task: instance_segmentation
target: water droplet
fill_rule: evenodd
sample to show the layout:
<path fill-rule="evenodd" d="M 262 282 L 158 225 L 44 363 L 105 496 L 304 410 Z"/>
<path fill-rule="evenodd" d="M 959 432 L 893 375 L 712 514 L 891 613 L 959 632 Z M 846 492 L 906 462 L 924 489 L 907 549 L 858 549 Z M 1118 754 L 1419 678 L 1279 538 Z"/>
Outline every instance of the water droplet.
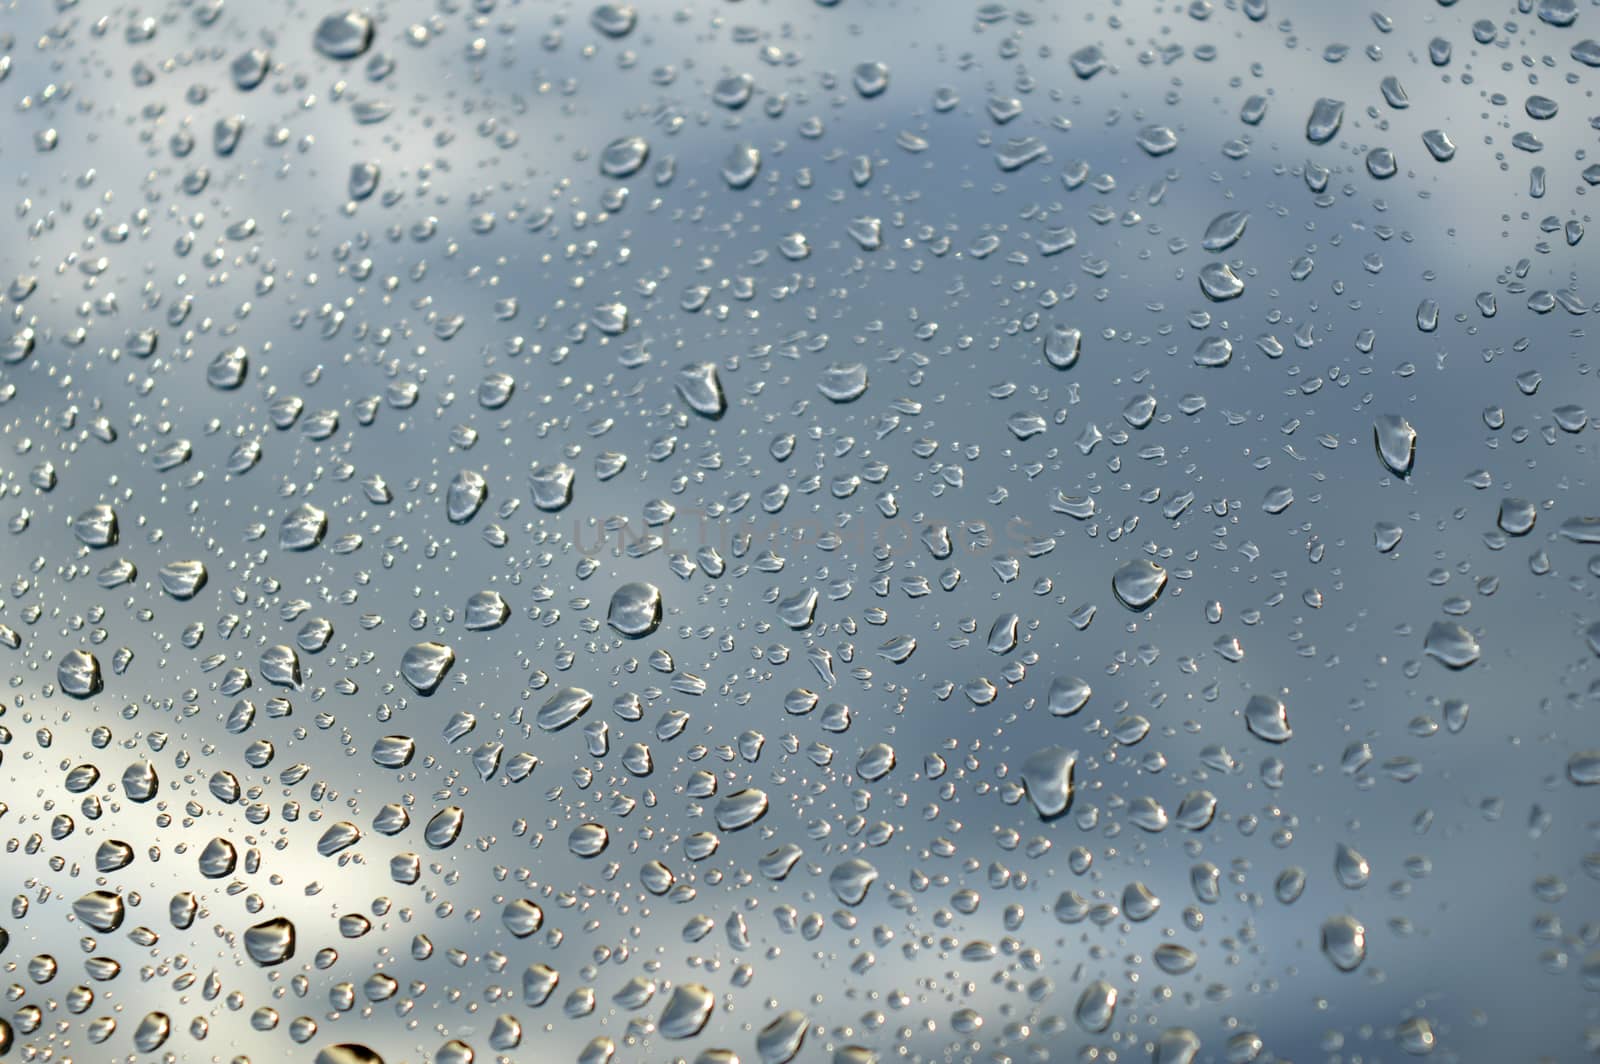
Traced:
<path fill-rule="evenodd" d="M 340 60 L 347 60 L 359 57 L 370 48 L 374 35 L 374 26 L 370 17 L 356 10 L 348 10 L 326 16 L 316 27 L 313 42 L 316 50 L 327 57 Z"/>
<path fill-rule="evenodd" d="M 1429 656 L 1452 669 L 1464 669 L 1478 660 L 1481 652 L 1477 640 L 1467 629 L 1454 622 L 1436 621 L 1431 626 L 1425 638 L 1424 649 Z"/>
<path fill-rule="evenodd" d="M 119 540 L 119 526 L 116 512 L 108 505 L 101 504 L 93 507 L 79 515 L 73 522 L 73 532 L 84 545 L 94 548 L 101 548 L 116 545 Z"/>
<path fill-rule="evenodd" d="M 1152 157 L 1158 157 L 1168 154 L 1177 148 L 1179 143 L 1177 135 L 1170 127 L 1159 125 L 1151 125 L 1141 129 L 1136 140 L 1142 150 Z"/>
<path fill-rule="evenodd" d="M 384 1058 L 366 1046 L 358 1043 L 338 1043 L 326 1047 L 319 1052 L 313 1064 L 384 1064 Z"/>
<path fill-rule="evenodd" d="M 619 179 L 629 177 L 640 171 L 648 160 L 650 152 L 650 144 L 641 136 L 626 136 L 613 141 L 605 147 L 601 155 L 600 164 L 602 172 L 607 176 Z"/>
<path fill-rule="evenodd" d="M 57 675 L 61 690 L 72 697 L 82 699 L 91 697 L 102 690 L 102 676 L 99 661 L 90 651 L 75 649 L 64 654 L 58 666 Z"/>
<path fill-rule="evenodd" d="M 73 904 L 73 914 L 82 922 L 95 931 L 108 934 L 116 931 L 121 925 L 125 916 L 125 905 L 122 896 L 111 891 L 98 890 L 82 895 Z"/>
<path fill-rule="evenodd" d="M 681 1040 L 695 1037 L 703 1030 L 710 1018 L 716 1003 L 715 995 L 705 986 L 692 983 L 684 983 L 675 987 L 662 1012 L 657 1025 L 663 1038 L 674 1040 Z"/>
<path fill-rule="evenodd" d="M 195 560 L 170 562 L 162 567 L 158 574 L 163 590 L 175 599 L 183 601 L 193 598 L 206 584 L 209 575 L 203 562 Z"/>
<path fill-rule="evenodd" d="M 676 384 L 678 393 L 691 410 L 707 418 L 720 418 L 726 410 L 727 404 L 715 363 L 699 362 L 684 366 L 677 375 Z"/>
<path fill-rule="evenodd" d="M 1124 564 L 1115 571 L 1112 582 L 1113 590 L 1118 600 L 1129 609 L 1141 610 L 1153 604 L 1161 594 L 1168 581 L 1168 575 L 1165 569 L 1156 563 L 1147 559 L 1137 559 Z"/>
<path fill-rule="evenodd" d="M 1513 536 L 1522 536 L 1532 531 L 1537 517 L 1537 510 L 1533 503 L 1525 499 L 1507 498 L 1502 500 L 1497 517 L 1497 524 L 1500 529 Z"/>
<path fill-rule="evenodd" d="M 274 917 L 248 927 L 244 933 L 243 939 L 246 953 L 257 966 L 268 967 L 282 963 L 295 957 L 296 929 L 293 923 L 283 917 Z"/>
<path fill-rule="evenodd" d="M 732 148 L 722 163 L 721 173 L 724 180 L 729 187 L 736 190 L 746 188 L 754 182 L 762 169 L 762 155 L 755 146 L 747 144 L 740 144 Z"/>
<path fill-rule="evenodd" d="M 1199 282 L 1203 293 L 1210 301 L 1217 302 L 1227 301 L 1240 297 L 1244 291 L 1244 283 L 1226 263 L 1212 261 L 1202 266 L 1199 272 Z"/>
<path fill-rule="evenodd" d="M 1273 743 L 1285 743 L 1293 734 L 1287 718 L 1287 708 L 1282 701 L 1269 696 L 1257 694 L 1249 699 L 1245 708 L 1245 719 L 1248 730 L 1257 737 Z"/>
<path fill-rule="evenodd" d="M 1057 324 L 1052 326 L 1044 341 L 1044 353 L 1049 364 L 1058 369 L 1069 369 L 1077 362 L 1081 347 L 1081 332 L 1076 328 Z"/>
<path fill-rule="evenodd" d="M 463 623 L 465 628 L 470 631 L 486 631 L 498 628 L 505 624 L 510 615 L 510 607 L 499 593 L 492 590 L 482 590 L 473 594 L 468 598 L 464 612 Z"/>
<path fill-rule="evenodd" d="M 564 463 L 538 467 L 529 476 L 530 493 L 535 506 L 541 511 L 554 512 L 564 509 L 571 503 L 576 472 L 574 468 Z"/>
<path fill-rule="evenodd" d="M 1154 1054 L 1152 1056 L 1152 1064 L 1192 1064 L 1202 1048 L 1201 1038 L 1188 1028 L 1169 1028 L 1163 1032 L 1157 1040 Z"/>
<path fill-rule="evenodd" d="M 603 853 L 609 845 L 609 834 L 606 828 L 598 823 L 591 822 L 577 825 L 569 835 L 568 844 L 569 851 L 575 855 L 584 858 L 593 858 Z"/>
<path fill-rule="evenodd" d="M 1360 966 L 1366 955 L 1366 940 L 1364 927 L 1352 917 L 1347 915 L 1339 915 L 1330 918 L 1322 925 L 1321 936 L 1323 952 L 1339 970 L 1349 972 Z"/>
<path fill-rule="evenodd" d="M 1202 246 L 1207 252 L 1220 252 L 1236 244 L 1243 236 L 1249 220 L 1249 212 L 1239 211 L 1226 211 L 1216 216 L 1208 225 L 1203 235 Z"/>
<path fill-rule="evenodd" d="M 1059 746 L 1049 746 L 1030 754 L 1023 765 L 1021 776 L 1028 797 L 1040 817 L 1046 820 L 1061 816 L 1070 808 L 1073 795 L 1073 773 L 1077 754 Z"/>
<path fill-rule="evenodd" d="M 1358 889 L 1366 885 L 1370 877 L 1370 867 L 1365 857 L 1347 845 L 1341 843 L 1336 847 L 1335 860 L 1335 872 L 1340 884 L 1348 889 Z"/>
<path fill-rule="evenodd" d="M 1374 422 L 1374 441 L 1380 458 L 1390 471 L 1402 477 L 1409 476 L 1414 462 L 1417 434 L 1415 430 L 1405 418 L 1395 415 L 1382 415 Z"/>
<path fill-rule="evenodd" d="M 1338 133 L 1343 121 L 1345 105 L 1343 101 L 1324 97 L 1317 100 L 1314 104 L 1306 125 L 1306 136 L 1313 144 L 1323 144 L 1329 141 Z"/>
<path fill-rule="evenodd" d="M 829 875 L 829 887 L 837 899 L 846 905 L 857 906 L 864 902 L 871 886 L 878 878 L 879 872 L 871 863 L 859 858 L 851 858 L 837 864 Z"/>
<path fill-rule="evenodd" d="M 1074 1019 L 1085 1032 L 1096 1034 L 1107 1031 L 1114 1019 L 1118 997 L 1117 988 L 1102 980 L 1096 980 L 1085 987 L 1079 997 L 1074 1010 Z"/>
<path fill-rule="evenodd" d="M 325 511 L 309 504 L 301 504 L 287 513 L 281 523 L 279 533 L 279 546 L 290 551 L 307 551 L 319 545 L 327 533 L 328 519 Z"/>
<path fill-rule="evenodd" d="M 1092 689 L 1086 681 L 1079 677 L 1058 677 L 1052 681 L 1047 697 L 1047 707 L 1051 715 L 1060 717 L 1074 715 L 1087 704 L 1092 694 Z"/>
<path fill-rule="evenodd" d="M 800 1051 L 809 1027 L 809 1021 L 803 1013 L 791 1010 L 781 1014 L 760 1030 L 756 1043 L 758 1056 L 762 1064 L 788 1064 Z"/>
<path fill-rule="evenodd" d="M 719 799 L 716 804 L 714 818 L 719 828 L 725 831 L 736 831 L 750 826 L 764 817 L 768 809 L 768 796 L 764 791 L 754 788 L 747 788 Z"/>
<path fill-rule="evenodd" d="M 1570 781 L 1581 786 L 1592 786 L 1600 783 L 1600 750 L 1588 750 L 1573 753 L 1567 762 L 1567 774 Z"/>
<path fill-rule="evenodd" d="M 461 807 L 452 805 L 440 809 L 431 816 L 424 829 L 424 840 L 428 847 L 435 850 L 441 850 L 451 847 L 459 837 L 465 823 L 465 812 Z"/>
<path fill-rule="evenodd" d="M 487 497 L 487 484 L 483 475 L 471 470 L 463 470 L 453 477 L 447 489 L 446 502 L 447 517 L 450 522 L 458 524 L 469 522 L 477 514 Z"/>
<path fill-rule="evenodd" d="M 412 645 L 403 654 L 400 666 L 402 676 L 417 694 L 431 695 L 455 663 L 455 653 L 449 646 L 435 642 L 423 642 Z"/>
<path fill-rule="evenodd" d="M 653 584 L 646 582 L 633 582 L 622 585 L 613 593 L 607 615 L 607 623 L 618 632 L 630 638 L 639 638 L 654 632 L 660 623 L 662 615 L 662 602 L 660 589 Z"/>
<path fill-rule="evenodd" d="M 514 938 L 526 938 L 540 930 L 544 921 L 544 915 L 540 905 L 526 898 L 515 900 L 507 904 L 502 912 L 502 924 Z"/>
<path fill-rule="evenodd" d="M 834 364 L 825 370 L 818 385 L 819 391 L 832 402 L 841 403 L 853 401 L 865 393 L 868 387 L 868 380 L 866 367 L 858 362 L 853 364 Z"/>
<path fill-rule="evenodd" d="M 1396 1033 L 1396 1041 L 1404 1051 L 1411 1055 L 1420 1056 L 1431 1054 L 1437 1042 L 1432 1028 L 1427 1020 L 1420 1017 L 1412 1017 L 1401 1024 Z"/>
<path fill-rule="evenodd" d="M 632 4 L 605 3 L 595 7 L 591 14 L 590 21 L 595 30 L 608 37 L 616 39 L 624 37 L 631 33 L 637 23 L 637 10 Z"/>
<path fill-rule="evenodd" d="M 545 701 L 538 714 L 538 725 L 543 731 L 554 732 L 566 728 L 585 714 L 592 705 L 593 697 L 589 691 L 575 687 L 564 687 L 559 689 Z"/>

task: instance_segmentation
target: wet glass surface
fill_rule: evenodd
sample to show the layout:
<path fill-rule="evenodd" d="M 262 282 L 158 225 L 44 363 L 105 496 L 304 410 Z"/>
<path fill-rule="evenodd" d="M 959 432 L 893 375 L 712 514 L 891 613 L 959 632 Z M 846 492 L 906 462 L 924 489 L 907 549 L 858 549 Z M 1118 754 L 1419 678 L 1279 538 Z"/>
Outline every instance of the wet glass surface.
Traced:
<path fill-rule="evenodd" d="M 1595 497 L 1592 187 L 1600 182 L 1600 10 L 1569 0 L 1358 7 L 1268 0 L 1160 5 L 389 0 L 374 5 L 16 0 L 0 12 L 6 225 L 1 362 L 0 835 L 7 845 L 0 1050 L 17 1059 L 271 1062 L 732 1061 L 1574 1061 L 1600 1048 L 1599 500 Z"/>

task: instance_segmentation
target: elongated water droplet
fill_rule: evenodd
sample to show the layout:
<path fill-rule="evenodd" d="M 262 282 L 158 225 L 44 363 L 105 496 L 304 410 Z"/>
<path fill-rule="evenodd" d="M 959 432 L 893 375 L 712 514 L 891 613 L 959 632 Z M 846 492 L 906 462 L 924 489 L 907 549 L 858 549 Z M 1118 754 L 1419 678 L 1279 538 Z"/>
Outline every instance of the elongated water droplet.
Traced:
<path fill-rule="evenodd" d="M 717 824 L 723 831 L 737 831 L 754 824 L 766 815 L 769 803 L 767 793 L 757 788 L 746 788 L 718 800 L 714 816 Z"/>
<path fill-rule="evenodd" d="M 1414 462 L 1417 433 L 1405 418 L 1395 415 L 1382 415 L 1374 422 L 1374 438 L 1377 451 L 1385 466 L 1392 472 L 1402 477 L 1409 476 Z"/>
<path fill-rule="evenodd" d="M 1345 105 L 1343 101 L 1324 97 L 1315 102 L 1307 122 L 1306 131 L 1307 139 L 1316 144 L 1322 144 L 1332 139 L 1338 132 L 1343 122 Z"/>
<path fill-rule="evenodd" d="M 1028 797 L 1040 817 L 1046 820 L 1061 816 L 1070 808 L 1073 795 L 1073 774 L 1077 753 L 1058 746 L 1049 746 L 1030 754 L 1023 765 L 1021 776 Z"/>
<path fill-rule="evenodd" d="M 1366 955 L 1366 931 L 1352 916 L 1340 915 L 1329 918 L 1323 925 L 1321 931 L 1322 948 L 1325 955 L 1341 971 L 1352 971 L 1361 965 Z"/>

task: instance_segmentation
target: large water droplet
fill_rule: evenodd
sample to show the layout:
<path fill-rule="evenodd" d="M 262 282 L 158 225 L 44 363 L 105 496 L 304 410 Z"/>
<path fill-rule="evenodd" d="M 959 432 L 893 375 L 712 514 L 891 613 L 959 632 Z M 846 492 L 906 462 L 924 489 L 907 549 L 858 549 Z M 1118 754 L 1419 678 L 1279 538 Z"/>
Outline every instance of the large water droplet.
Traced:
<path fill-rule="evenodd" d="M 1272 743 L 1285 743 L 1292 735 L 1285 703 L 1274 697 L 1258 694 L 1248 700 L 1244 712 L 1247 728 L 1253 735 Z"/>
<path fill-rule="evenodd" d="M 1218 215 L 1208 224 L 1202 239 L 1202 245 L 1205 250 L 1211 252 L 1220 252 L 1232 246 L 1242 238 L 1249 220 L 1248 211 L 1227 211 Z"/>
<path fill-rule="evenodd" d="M 1058 677 L 1052 681 L 1047 697 L 1047 708 L 1053 716 L 1070 716 L 1076 713 L 1086 705 L 1092 694 L 1092 689 L 1088 682 L 1079 677 Z"/>
<path fill-rule="evenodd" d="M 665 1039 L 679 1040 L 691 1038 L 700 1033 L 708 1022 L 716 1003 L 715 995 L 706 987 L 699 984 L 687 983 L 676 986 L 662 1012 L 657 1027 Z"/>
<path fill-rule="evenodd" d="M 99 504 L 80 514 L 73 522 L 73 531 L 81 543 L 94 548 L 101 548 L 115 545 L 119 539 L 119 526 L 116 513 L 109 505 Z"/>
<path fill-rule="evenodd" d="M 650 153 L 650 147 L 645 138 L 638 136 L 626 136 L 613 141 L 606 146 L 601 155 L 600 164 L 602 172 L 607 176 L 615 178 L 626 178 L 636 173 L 645 165 Z"/>
<path fill-rule="evenodd" d="M 304 551 L 312 549 L 321 543 L 327 531 L 328 519 L 325 511 L 310 504 L 301 504 L 287 513 L 280 524 L 279 543 L 281 548 L 292 551 Z"/>
<path fill-rule="evenodd" d="M 607 613 L 607 623 L 622 635 L 632 638 L 639 638 L 654 632 L 660 623 L 662 615 L 662 601 L 660 589 L 653 584 L 641 581 L 623 584 L 613 593 Z"/>
<path fill-rule="evenodd" d="M 1097 1034 L 1107 1031 L 1114 1019 L 1118 997 L 1117 988 L 1102 980 L 1096 980 L 1085 987 L 1078 999 L 1074 1012 L 1075 1021 L 1087 1032 Z"/>
<path fill-rule="evenodd" d="M 537 715 L 538 726 L 543 730 L 553 732 L 561 730 L 573 723 L 586 713 L 592 705 L 593 695 L 586 690 L 575 687 L 563 687 L 554 692 L 544 703 Z"/>
<path fill-rule="evenodd" d="M 829 887 L 839 901 L 850 906 L 860 905 L 866 898 L 871 885 L 878 879 L 879 873 L 875 866 L 861 858 L 849 858 L 837 864 L 829 875 Z"/>
<path fill-rule="evenodd" d="M 1227 263 L 1212 261 L 1202 266 L 1199 272 L 1199 283 L 1204 295 L 1213 302 L 1221 302 L 1235 299 L 1244 293 L 1244 283 Z"/>
<path fill-rule="evenodd" d="M 346 60 L 359 57 L 370 48 L 374 35 L 374 26 L 370 17 L 353 9 L 326 16 L 317 26 L 313 40 L 316 50 L 329 58 Z"/>
<path fill-rule="evenodd" d="M 1374 438 L 1377 451 L 1384 464 L 1389 470 L 1402 477 L 1409 476 L 1414 461 L 1417 433 L 1405 418 L 1395 415 L 1382 415 L 1374 422 Z"/>
<path fill-rule="evenodd" d="M 317 1056 L 313 1064 L 385 1064 L 383 1058 L 377 1053 L 366 1046 L 358 1043 L 340 1043 L 324 1047 Z"/>
<path fill-rule="evenodd" d="M 456 842 L 463 828 L 465 820 L 465 812 L 461 807 L 452 805 L 438 810 L 429 820 L 424 829 L 424 840 L 431 849 L 440 850 L 448 848 Z"/>
<path fill-rule="evenodd" d="M 453 649 L 446 645 L 429 641 L 415 644 L 408 648 L 402 656 L 400 667 L 402 677 L 418 694 L 431 695 L 456 662 Z"/>
<path fill-rule="evenodd" d="M 102 679 L 99 661 L 90 651 L 76 649 L 63 654 L 57 672 L 58 682 L 63 692 L 76 698 L 88 698 L 102 690 Z"/>
<path fill-rule="evenodd" d="M 463 470 L 454 475 L 447 489 L 446 502 L 447 517 L 450 522 L 458 524 L 469 522 L 478 512 L 487 497 L 487 482 L 481 474 L 473 470 Z"/>
<path fill-rule="evenodd" d="M 1116 598 L 1130 609 L 1141 610 L 1153 604 L 1161 594 L 1168 581 L 1168 574 L 1162 566 L 1148 559 L 1137 559 L 1120 566 L 1113 575 L 1112 586 Z"/>
<path fill-rule="evenodd" d="M 1481 653 L 1476 637 L 1460 624 L 1444 621 L 1436 621 L 1431 625 L 1424 642 L 1425 652 L 1431 657 L 1452 669 L 1464 669 L 1477 661 Z"/>
<path fill-rule="evenodd" d="M 1327 920 L 1322 926 L 1321 937 L 1323 952 L 1340 971 L 1352 971 L 1361 965 L 1366 955 L 1366 936 L 1364 927 L 1352 917 L 1347 915 L 1338 915 Z"/>
<path fill-rule="evenodd" d="M 676 376 L 676 388 L 681 398 L 694 412 L 712 419 L 720 418 L 726 410 L 726 400 L 715 364 L 710 362 L 698 362 L 684 366 Z"/>
<path fill-rule="evenodd" d="M 781 1014 L 761 1029 L 757 1037 L 757 1051 L 761 1064 L 787 1064 L 799 1053 L 809 1028 L 808 1018 L 801 1012 L 790 1010 Z"/>
<path fill-rule="evenodd" d="M 1069 809 L 1073 795 L 1073 773 L 1077 754 L 1060 746 L 1048 746 L 1028 756 L 1022 767 L 1021 778 L 1028 797 L 1040 817 L 1047 820 L 1060 816 Z"/>
<path fill-rule="evenodd" d="M 1345 106 L 1344 101 L 1323 97 L 1315 102 L 1307 122 L 1306 136 L 1313 144 L 1322 144 L 1332 139 L 1338 132 L 1343 122 Z"/>
<path fill-rule="evenodd" d="M 719 799 L 715 807 L 714 818 L 719 828 L 725 831 L 736 831 L 750 826 L 766 815 L 769 803 L 766 792 L 756 788 L 747 788 Z"/>
<path fill-rule="evenodd" d="M 83 895 L 73 903 L 73 912 L 78 919 L 97 932 L 108 933 L 116 931 L 122 924 L 126 912 L 122 895 L 110 891 L 96 890 Z"/>
<path fill-rule="evenodd" d="M 243 937 L 245 949 L 251 960 L 258 966 L 267 967 L 277 965 L 294 957 L 296 944 L 296 926 L 286 918 L 276 917 L 261 922 L 246 929 Z"/>

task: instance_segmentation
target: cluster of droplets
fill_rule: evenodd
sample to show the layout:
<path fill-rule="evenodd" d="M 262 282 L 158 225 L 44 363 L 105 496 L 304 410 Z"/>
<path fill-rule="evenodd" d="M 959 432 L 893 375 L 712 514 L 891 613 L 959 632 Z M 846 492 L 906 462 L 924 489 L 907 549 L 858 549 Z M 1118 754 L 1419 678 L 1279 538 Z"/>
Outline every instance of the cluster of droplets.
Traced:
<path fill-rule="evenodd" d="M 0 299 L 15 331 L 0 353 L 0 417 L 21 468 L 3 472 L 12 565 L 0 632 L 14 693 L 0 726 L 18 884 L 0 954 L 13 975 L 0 1052 L 67 1061 L 139 1054 L 325 1064 L 693 1058 L 698 1063 L 966 1059 L 1264 1060 L 1297 1035 L 1277 1013 L 1329 1012 L 1328 1054 L 1379 1036 L 1411 1055 L 1473 1050 L 1456 1004 L 1419 990 L 1376 1025 L 1341 1000 L 1404 970 L 1433 861 L 1414 853 L 1380 900 L 1359 796 L 1381 790 L 1425 837 L 1440 814 L 1401 795 L 1424 774 L 1421 741 L 1466 732 L 1472 684 L 1537 649 L 1581 671 L 1600 655 L 1589 560 L 1555 651 L 1510 620 L 1476 623 L 1501 579 L 1446 537 L 1447 522 L 1473 522 L 1489 557 L 1526 538 L 1538 578 L 1600 541 L 1600 520 L 1510 467 L 1453 469 L 1484 429 L 1488 451 L 1588 455 L 1583 404 L 1535 407 L 1544 376 L 1586 377 L 1521 337 L 1499 348 L 1497 293 L 1401 305 L 1382 284 L 1398 189 L 1427 202 L 1480 164 L 1518 173 L 1519 197 L 1567 205 L 1502 219 L 1520 258 L 1493 281 L 1530 321 L 1594 308 L 1542 262 L 1580 263 L 1584 195 L 1600 171 L 1558 133 L 1590 96 L 1600 53 L 1572 0 L 1520 0 L 1521 17 L 1463 18 L 1454 2 L 1359 22 L 1370 70 L 1323 97 L 1269 82 L 1255 49 L 1349 71 L 1349 44 L 1310 45 L 1264 0 L 1188 4 L 1142 46 L 1115 11 L 1065 48 L 1037 12 L 992 2 L 952 19 L 898 20 L 905 49 L 841 60 L 821 38 L 863 40 L 831 0 L 804 11 L 813 55 L 773 13 L 602 5 L 552 16 L 493 1 L 324 12 L 309 25 L 216 0 L 149 17 L 66 0 L 28 49 L 1 33 L 0 88 L 36 126 L 15 217 L 29 261 Z M 1534 879 L 1544 971 L 1600 991 L 1600 928 L 1564 930 L 1555 910 L 1593 900 L 1600 855 Z M 1543 722 L 1529 840 L 1569 826 L 1600 762 L 1576 715 Z M 1488 373 L 1515 359 L 1513 411 L 1419 400 L 1404 381 L 1480 354 Z M 148 157 L 142 175 L 101 160 L 66 182 L 53 168 L 125 126 Z M 1375 623 L 1390 625 L 1370 667 L 1318 648 L 1336 611 L 1356 647 Z M 1439 608 L 1359 599 L 1420 576 L 1429 588 L 1473 582 Z M 137 104 L 62 74 L 79 45 Z M 1382 699 L 1430 705 L 1397 726 Z M 1259 971 L 1236 1006 L 1229 969 Z M 1372 503 L 1351 525 L 1348 484 Z M 696 61 L 708 39 L 735 65 Z M 1454 915 L 1429 933 L 1472 937 Z M 1502 386 L 1469 375 L 1463 397 Z"/>

